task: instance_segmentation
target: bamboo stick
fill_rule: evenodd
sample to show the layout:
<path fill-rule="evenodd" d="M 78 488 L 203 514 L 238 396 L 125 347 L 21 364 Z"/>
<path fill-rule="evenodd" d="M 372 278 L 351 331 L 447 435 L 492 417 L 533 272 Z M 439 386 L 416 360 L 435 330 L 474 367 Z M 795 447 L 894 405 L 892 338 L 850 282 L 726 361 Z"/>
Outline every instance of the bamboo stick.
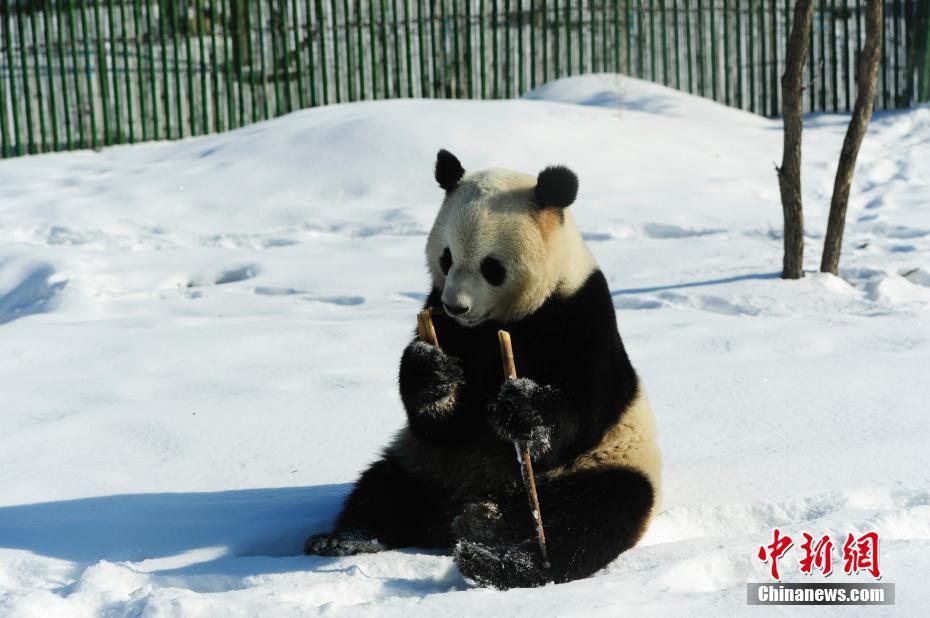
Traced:
<path fill-rule="evenodd" d="M 527 494 L 543 562 L 548 565 L 548 554 L 543 524 L 533 469 L 527 442 L 514 441 L 519 463 L 521 464 L 521 475 Z M 504 373 L 507 379 L 516 379 L 517 375 L 510 336 L 507 331 L 499 330 L 498 334 Z"/>
<path fill-rule="evenodd" d="M 430 307 L 419 312 L 417 316 L 418 322 L 418 333 L 420 339 L 438 348 L 439 348 L 439 345 L 434 326 L 431 317 L 432 311 Z"/>

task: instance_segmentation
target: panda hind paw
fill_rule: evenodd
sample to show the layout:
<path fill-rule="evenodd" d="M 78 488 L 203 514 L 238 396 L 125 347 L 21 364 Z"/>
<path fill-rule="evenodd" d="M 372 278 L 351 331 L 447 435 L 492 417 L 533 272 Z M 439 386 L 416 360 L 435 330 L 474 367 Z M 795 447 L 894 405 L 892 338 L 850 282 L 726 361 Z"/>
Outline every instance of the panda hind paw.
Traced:
<path fill-rule="evenodd" d="M 358 532 L 337 532 L 316 534 L 307 539 L 304 545 L 304 554 L 309 555 L 332 556 L 345 556 L 363 553 L 373 553 L 385 550 L 385 546 L 378 541 Z"/>
<path fill-rule="evenodd" d="M 543 564 L 537 550 L 532 549 L 530 542 L 508 547 L 502 546 L 494 546 L 462 540 L 457 543 L 454 550 L 455 561 L 464 577 L 481 586 L 505 590 L 512 588 L 523 588 L 538 587 L 552 582 L 553 578 L 549 568 Z"/>

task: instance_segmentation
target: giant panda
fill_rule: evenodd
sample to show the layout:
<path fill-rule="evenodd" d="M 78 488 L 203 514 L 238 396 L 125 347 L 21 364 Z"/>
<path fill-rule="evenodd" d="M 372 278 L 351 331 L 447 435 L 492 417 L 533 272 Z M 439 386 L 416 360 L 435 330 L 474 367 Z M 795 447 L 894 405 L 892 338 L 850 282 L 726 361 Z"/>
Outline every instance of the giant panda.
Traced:
<path fill-rule="evenodd" d="M 332 532 L 312 536 L 305 544 L 305 554 L 342 555 L 413 546 L 451 549 L 462 575 L 478 584 L 497 588 L 530 587 L 588 577 L 637 543 L 657 509 L 660 489 L 660 458 L 652 413 L 646 395 L 621 341 L 608 285 L 567 209 L 576 199 L 578 182 L 574 172 L 563 166 L 547 167 L 536 176 L 494 168 L 467 174 L 455 156 L 442 149 L 436 159 L 435 178 L 446 194 L 425 245 L 432 288 L 424 304 L 432 309 L 439 348 L 414 338 L 402 354 L 398 383 L 408 422 L 376 462 L 361 475 L 347 499 Z M 512 441 L 529 441 L 548 547 L 548 561 L 544 561 L 534 539 L 534 527 Z M 499 356 L 498 328 L 510 331 L 519 378 L 505 381 Z"/>

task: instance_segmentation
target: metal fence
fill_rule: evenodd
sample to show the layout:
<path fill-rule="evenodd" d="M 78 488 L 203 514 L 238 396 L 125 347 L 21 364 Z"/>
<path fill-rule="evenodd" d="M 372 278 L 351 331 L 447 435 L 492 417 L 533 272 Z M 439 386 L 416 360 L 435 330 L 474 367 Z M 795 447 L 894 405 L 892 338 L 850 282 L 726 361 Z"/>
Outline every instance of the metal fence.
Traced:
<path fill-rule="evenodd" d="M 306 107 L 359 100 L 406 97 L 497 98 L 517 96 L 543 82 L 563 76 L 594 72 L 615 72 L 637 76 L 764 115 L 780 112 L 780 79 L 793 4 L 788 0 L 318 0 L 0 0 L 0 156 L 8 156 L 191 136 L 227 130 Z M 863 0 L 816 0 L 805 101 L 807 111 L 849 111 L 855 98 L 855 60 L 864 36 Z M 930 98 L 930 45 L 928 39 L 930 0 L 886 0 L 884 42 L 876 105 L 880 108 L 907 107 Z"/>

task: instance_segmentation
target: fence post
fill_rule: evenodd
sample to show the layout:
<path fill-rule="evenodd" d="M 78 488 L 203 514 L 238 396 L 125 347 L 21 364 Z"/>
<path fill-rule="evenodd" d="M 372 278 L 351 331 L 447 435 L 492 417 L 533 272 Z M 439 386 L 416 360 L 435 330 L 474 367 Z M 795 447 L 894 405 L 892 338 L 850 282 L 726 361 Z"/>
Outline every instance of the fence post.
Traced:
<path fill-rule="evenodd" d="M 149 85 L 151 86 L 152 98 L 152 139 L 158 139 L 158 79 L 155 75 L 155 28 L 152 24 L 152 5 L 148 4 L 145 8 L 145 13 L 146 17 L 145 22 L 148 29 L 149 51 Z M 103 116 L 104 126 L 106 123 L 106 99 L 104 99 L 103 111 L 104 117 Z"/>
<path fill-rule="evenodd" d="M 169 74 L 167 58 L 167 49 L 166 34 L 167 28 L 165 23 L 166 19 L 166 14 L 170 15 L 170 11 L 163 11 L 161 3 L 159 1 L 158 6 L 159 39 L 161 47 L 162 77 L 162 101 L 164 110 L 165 134 L 165 139 L 171 139 L 171 103 L 169 93 Z"/>
<path fill-rule="evenodd" d="M 51 3 L 47 7 L 43 6 L 42 12 L 43 18 L 43 36 L 47 69 L 47 83 L 49 96 L 50 121 L 52 137 L 51 149 L 55 151 L 61 150 L 61 146 L 57 113 L 57 101 L 56 90 L 54 86 L 54 79 L 52 45 L 50 37 L 51 26 L 50 13 L 52 9 Z M 0 100 L 4 106 L 5 102 L 1 96 Z"/>
<path fill-rule="evenodd" d="M 11 144 L 8 126 L 7 111 L 7 96 L 4 76 L 0 72 L 0 158 L 6 158 L 11 156 Z M 5 13 L 10 10 L 8 6 L 0 12 L 0 43 L 5 43 Z M 8 72 L 12 74 L 12 66 L 8 65 Z"/>
<path fill-rule="evenodd" d="M 410 25 L 411 21 L 410 10 L 410 0 L 404 0 L 404 23 L 405 33 L 406 55 L 407 91 L 407 96 L 412 98 L 414 96 L 413 81 L 412 46 Z M 349 59 L 349 79 L 351 79 L 352 72 L 351 61 Z M 335 36 L 338 31 L 335 27 L 335 17 L 334 20 L 334 27 L 333 31 Z"/>

